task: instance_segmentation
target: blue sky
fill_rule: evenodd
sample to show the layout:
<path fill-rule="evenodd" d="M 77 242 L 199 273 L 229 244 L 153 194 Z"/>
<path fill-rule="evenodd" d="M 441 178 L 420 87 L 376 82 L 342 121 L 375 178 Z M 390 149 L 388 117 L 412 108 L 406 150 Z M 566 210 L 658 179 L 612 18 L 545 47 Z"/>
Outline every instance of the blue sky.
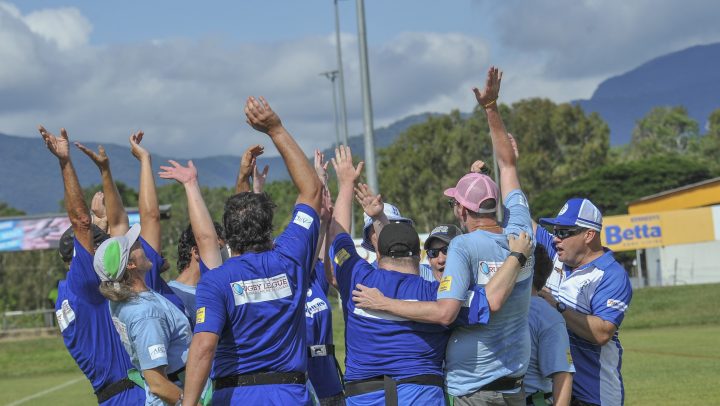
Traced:
<path fill-rule="evenodd" d="M 330 83 L 318 73 L 335 68 L 333 4 L 331 0 L 281 1 L 100 1 L 0 0 L 0 123 L 0 133 L 35 137 L 34 127 L 41 122 L 49 128 L 67 127 L 73 139 L 124 144 L 131 130 L 145 129 L 150 149 L 181 158 L 228 154 L 239 155 L 249 144 L 270 143 L 245 125 L 241 105 L 248 95 L 265 95 L 305 150 L 331 145 L 335 137 Z M 720 27 L 714 19 L 720 12 L 720 3 L 712 0 L 663 1 L 579 0 L 489 1 L 365 0 L 375 125 L 386 125 L 409 114 L 424 112 L 470 111 L 475 104 L 469 88 L 481 84 L 489 64 L 496 64 L 506 71 L 500 98 L 506 103 L 529 97 L 545 97 L 560 102 L 590 97 L 597 84 L 660 55 L 692 46 L 720 41 Z M 350 134 L 361 133 L 362 125 L 355 0 L 341 0 L 340 9 Z"/>

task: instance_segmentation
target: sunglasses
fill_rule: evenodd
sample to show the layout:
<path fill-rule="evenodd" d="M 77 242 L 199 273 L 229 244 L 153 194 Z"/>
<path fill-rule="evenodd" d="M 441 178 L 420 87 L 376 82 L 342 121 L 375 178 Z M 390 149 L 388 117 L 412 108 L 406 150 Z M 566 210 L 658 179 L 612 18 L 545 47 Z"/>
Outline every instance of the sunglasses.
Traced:
<path fill-rule="evenodd" d="M 453 208 L 459 204 L 456 199 L 452 198 L 448 199 L 448 205 L 452 208 Z"/>
<path fill-rule="evenodd" d="M 428 258 L 436 258 L 438 257 L 440 253 L 447 255 L 448 250 L 448 246 L 447 246 L 437 249 L 430 249 L 426 250 L 426 251 Z"/>
<path fill-rule="evenodd" d="M 553 235 L 561 240 L 565 239 L 578 234 L 579 234 L 587 229 L 580 227 L 576 227 L 574 228 L 553 228 Z"/>

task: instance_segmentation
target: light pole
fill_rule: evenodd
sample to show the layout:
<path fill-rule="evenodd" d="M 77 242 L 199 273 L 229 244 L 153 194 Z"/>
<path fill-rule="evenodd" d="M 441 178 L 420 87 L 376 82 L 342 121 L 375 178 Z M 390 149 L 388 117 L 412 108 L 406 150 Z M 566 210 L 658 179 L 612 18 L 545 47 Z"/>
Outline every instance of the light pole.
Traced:
<path fill-rule="evenodd" d="M 367 181 L 369 185 L 376 194 L 380 193 L 376 170 L 373 127 L 373 118 L 370 85 L 367 51 L 366 31 L 364 9 L 364 0 L 356 0 L 360 62 L 361 83 L 362 91 L 364 119 L 364 128 L 365 162 Z"/>
<path fill-rule="evenodd" d="M 336 39 L 337 70 L 338 74 L 338 91 L 340 99 L 340 111 L 339 109 L 343 140 L 346 146 L 348 144 L 348 134 L 347 115 L 344 80 L 344 72 L 342 60 L 339 17 L 338 0 L 334 0 L 335 21 Z"/>
<path fill-rule="evenodd" d="M 338 118 L 338 113 L 336 93 L 335 86 L 335 81 L 338 75 L 338 70 L 329 71 L 320 73 L 321 76 L 324 76 L 330 80 L 332 85 L 333 104 L 334 112 L 334 118 L 336 134 L 336 147 L 340 145 L 340 130 Z"/>

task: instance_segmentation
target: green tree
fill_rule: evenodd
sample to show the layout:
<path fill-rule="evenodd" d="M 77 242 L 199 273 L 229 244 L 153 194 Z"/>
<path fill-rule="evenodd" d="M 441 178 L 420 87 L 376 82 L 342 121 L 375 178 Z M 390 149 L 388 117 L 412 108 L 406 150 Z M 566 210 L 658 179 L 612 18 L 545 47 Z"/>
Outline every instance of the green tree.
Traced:
<path fill-rule="evenodd" d="M 720 176 L 720 109 L 715 109 L 708 118 L 708 132 L 704 135 L 696 139 L 689 147 L 690 152 L 699 159 L 705 162 L 716 176 Z"/>
<path fill-rule="evenodd" d="M 22 211 L 10 206 L 6 203 L 4 202 L 0 202 L 0 217 L 22 216 L 26 213 Z"/>
<path fill-rule="evenodd" d="M 638 121 L 633 131 L 627 158 L 634 159 L 639 159 L 660 154 L 679 153 L 685 153 L 690 144 L 694 143 L 699 134 L 699 127 L 697 122 L 689 117 L 686 109 L 680 105 L 675 107 L 657 107 L 653 109 L 644 117 Z"/>

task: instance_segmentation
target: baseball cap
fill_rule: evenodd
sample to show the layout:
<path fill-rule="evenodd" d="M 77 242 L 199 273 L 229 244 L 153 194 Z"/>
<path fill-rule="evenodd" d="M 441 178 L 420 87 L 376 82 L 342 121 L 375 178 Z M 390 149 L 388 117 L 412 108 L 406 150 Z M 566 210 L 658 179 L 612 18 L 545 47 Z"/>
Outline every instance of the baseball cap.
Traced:
<path fill-rule="evenodd" d="M 412 225 L 414 224 L 411 219 L 403 217 L 397 207 L 389 203 L 384 203 L 384 206 L 383 210 L 386 216 L 391 223 L 396 222 L 406 223 Z M 360 247 L 375 253 L 375 249 L 370 241 L 369 235 L 373 221 L 371 217 L 364 213 L 363 240 Z"/>
<path fill-rule="evenodd" d="M 538 221 L 544 225 L 568 227 L 573 226 L 578 226 L 599 231 L 602 229 L 602 215 L 600 211 L 590 200 L 583 198 L 572 198 L 565 203 L 555 218 L 542 218 Z"/>
<path fill-rule="evenodd" d="M 480 209 L 480 205 L 487 200 L 494 199 L 497 205 L 498 195 L 498 186 L 489 176 L 479 173 L 468 173 L 459 180 L 456 186 L 445 190 L 444 195 L 455 199 L 459 203 L 470 211 L 478 213 L 494 213 L 497 207 L 492 209 Z"/>
<path fill-rule="evenodd" d="M 441 224 L 433 229 L 427 238 L 424 243 L 424 248 L 426 251 L 429 247 L 433 239 L 441 240 L 448 244 L 455 237 L 463 234 L 461 229 L 455 225 L 449 224 Z"/>
<path fill-rule="evenodd" d="M 75 235 L 72 227 L 69 227 L 62 235 L 59 241 L 58 251 L 63 261 L 68 262 L 72 261 L 74 250 L 74 243 Z M 96 225 L 92 223 L 91 228 L 93 235 L 93 242 L 95 246 L 97 246 L 110 237 L 109 235 Z"/>
<path fill-rule="evenodd" d="M 102 282 L 111 282 L 119 280 L 123 275 L 126 269 L 130 253 L 132 247 L 139 237 L 141 229 L 139 224 L 134 224 L 125 235 L 112 237 L 103 242 L 96 250 L 93 261 L 94 270 Z"/>
<path fill-rule="evenodd" d="M 419 237 L 415 229 L 412 225 L 405 223 L 391 223 L 384 226 L 381 231 L 378 240 L 378 250 L 380 255 L 395 258 L 407 257 L 420 255 L 420 246 Z"/>

